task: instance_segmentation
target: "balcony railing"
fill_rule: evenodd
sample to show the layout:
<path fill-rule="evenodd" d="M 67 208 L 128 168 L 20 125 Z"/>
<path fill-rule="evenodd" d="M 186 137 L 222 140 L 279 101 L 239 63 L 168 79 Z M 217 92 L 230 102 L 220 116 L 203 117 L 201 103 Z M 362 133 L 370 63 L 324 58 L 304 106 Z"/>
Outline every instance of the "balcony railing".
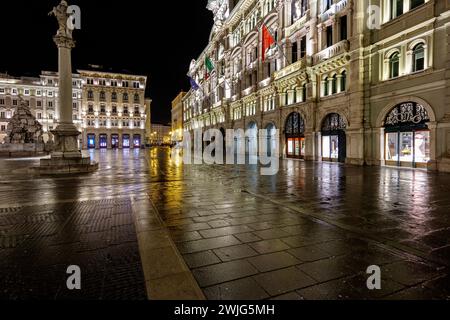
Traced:
<path fill-rule="evenodd" d="M 306 64 L 304 58 L 303 58 L 298 61 L 286 67 L 279 71 L 275 72 L 274 77 L 275 80 L 277 80 L 287 76 L 300 70 L 306 67 Z"/>
<path fill-rule="evenodd" d="M 299 19 L 296 21 L 290 26 L 286 28 L 286 36 L 288 37 L 295 33 L 296 31 L 301 29 L 310 19 L 310 10 L 307 10 L 304 16 Z"/>
<path fill-rule="evenodd" d="M 315 55 L 314 54 L 313 60 L 313 64 L 317 64 L 339 55 L 349 51 L 349 44 L 348 40 L 344 40 L 336 44 L 323 50 Z"/>
<path fill-rule="evenodd" d="M 344 9 L 348 4 L 348 0 L 342 0 L 337 3 L 333 4 L 329 9 L 320 15 L 320 22 L 323 22 L 327 20 L 332 16 Z"/>
<path fill-rule="evenodd" d="M 255 88 L 256 90 L 255 86 L 251 86 L 249 87 L 242 92 L 242 95 L 245 96 L 249 95 L 254 92 L 255 92 Z"/>

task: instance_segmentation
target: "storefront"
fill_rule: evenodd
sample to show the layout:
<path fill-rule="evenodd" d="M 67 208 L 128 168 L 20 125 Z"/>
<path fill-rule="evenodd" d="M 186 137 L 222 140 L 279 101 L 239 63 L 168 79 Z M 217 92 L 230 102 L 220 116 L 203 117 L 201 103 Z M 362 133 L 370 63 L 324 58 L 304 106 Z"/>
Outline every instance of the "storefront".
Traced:
<path fill-rule="evenodd" d="M 87 145 L 88 149 L 95 149 L 96 147 L 96 138 L 95 134 L 88 134 L 87 137 Z"/>
<path fill-rule="evenodd" d="M 296 112 L 289 115 L 287 119 L 285 127 L 286 147 L 287 158 L 300 159 L 305 159 L 305 123 L 303 117 L 298 113 Z"/>
<path fill-rule="evenodd" d="M 395 107 L 388 115 L 384 123 L 385 133 L 385 153 L 386 165 L 393 166 L 416 168 L 426 168 L 430 160 L 431 150 L 430 132 L 426 124 L 431 120 L 425 108 L 420 104 L 413 102 L 405 102 Z"/>
<path fill-rule="evenodd" d="M 115 134 L 114 133 L 111 137 L 111 148 L 114 149 L 118 149 L 119 147 L 119 135 Z"/>
<path fill-rule="evenodd" d="M 99 141 L 100 149 L 107 149 L 107 135 L 105 134 L 101 134 L 99 137 Z"/>
<path fill-rule="evenodd" d="M 138 150 L 141 146 L 141 136 L 139 135 L 134 135 L 133 138 L 133 146 L 134 148 L 138 148 Z"/>
<path fill-rule="evenodd" d="M 123 142 L 122 147 L 125 148 L 130 148 L 130 135 L 126 134 L 124 134 L 123 137 Z"/>
<path fill-rule="evenodd" d="M 338 114 L 329 114 L 325 119 L 322 124 L 322 128 L 321 132 L 322 136 L 322 160 L 332 162 L 339 162 L 343 163 L 346 159 L 346 124 L 343 118 Z"/>

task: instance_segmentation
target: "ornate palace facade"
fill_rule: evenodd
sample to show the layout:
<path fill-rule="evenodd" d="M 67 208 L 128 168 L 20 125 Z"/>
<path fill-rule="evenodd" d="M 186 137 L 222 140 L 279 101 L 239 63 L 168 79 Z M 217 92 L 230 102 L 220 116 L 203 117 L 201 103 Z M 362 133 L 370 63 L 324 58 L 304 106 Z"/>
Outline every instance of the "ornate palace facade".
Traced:
<path fill-rule="evenodd" d="M 117 148 L 139 148 L 145 145 L 149 131 L 151 100 L 145 99 L 146 77 L 141 76 L 95 71 L 81 71 L 73 75 L 73 111 L 74 123 L 81 133 L 80 140 L 80 146 L 84 149 Z M 0 143 L 2 143 L 6 133 L 7 124 L 14 113 L 20 94 L 27 101 L 33 114 L 43 126 L 45 142 L 49 137 L 49 132 L 56 128 L 59 119 L 58 92 L 58 74 L 54 72 L 42 72 L 41 78 L 16 78 L 5 75 L 0 75 Z"/>
<path fill-rule="evenodd" d="M 216 128 L 221 130 L 258 128 L 279 129 L 281 151 L 284 157 L 318 161 L 333 161 L 361 165 L 386 165 L 450 171 L 450 5 L 449 1 L 429 0 L 332 0 L 210 0 L 207 7 L 214 12 L 214 24 L 209 43 L 201 55 L 191 63 L 189 74 L 201 88 L 189 92 L 183 99 L 183 116 L 184 130 Z M 263 26 L 267 27 L 276 44 L 263 53 Z M 214 65 L 214 71 L 210 71 L 207 65 L 209 59 Z"/>

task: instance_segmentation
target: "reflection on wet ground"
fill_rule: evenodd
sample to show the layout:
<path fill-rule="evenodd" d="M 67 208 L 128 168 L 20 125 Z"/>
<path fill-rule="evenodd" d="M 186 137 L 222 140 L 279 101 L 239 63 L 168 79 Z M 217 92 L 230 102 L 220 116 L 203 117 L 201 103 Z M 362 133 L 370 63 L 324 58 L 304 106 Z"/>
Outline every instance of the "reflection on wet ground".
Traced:
<path fill-rule="evenodd" d="M 38 163 L 38 159 L 0 160 L 0 266 L 4 290 L 0 297 L 71 297 L 61 288 L 66 284 L 56 277 L 48 275 L 54 273 L 65 279 L 64 264 L 80 264 L 88 270 L 93 288 L 88 292 L 95 298 L 145 298 L 142 272 L 132 218 L 131 197 L 148 195 L 169 229 L 178 249 L 207 297 L 211 299 L 337 299 L 370 298 L 404 299 L 411 298 L 449 298 L 450 282 L 447 269 L 450 256 L 450 175 L 389 168 L 367 168 L 293 161 L 282 161 L 279 174 L 272 177 L 260 176 L 257 166 L 183 166 L 180 157 L 172 157 L 169 149 L 98 151 L 91 154 L 100 164 L 100 170 L 92 175 L 66 178 L 42 178 L 31 175 L 25 168 Z M 368 291 L 366 270 L 371 264 L 382 268 L 383 286 L 381 291 Z M 18 282 L 26 288 L 41 290 L 42 295 L 17 290 Z M 47 281 L 46 286 L 38 286 L 42 279 Z"/>

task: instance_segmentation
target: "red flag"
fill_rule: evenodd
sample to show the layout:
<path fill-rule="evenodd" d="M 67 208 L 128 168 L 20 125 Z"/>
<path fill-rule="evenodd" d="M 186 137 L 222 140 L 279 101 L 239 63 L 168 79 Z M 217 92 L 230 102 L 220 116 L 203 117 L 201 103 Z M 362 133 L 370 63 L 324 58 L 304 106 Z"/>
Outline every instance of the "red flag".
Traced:
<path fill-rule="evenodd" d="M 266 25 L 263 24 L 262 29 L 263 44 L 262 45 L 262 60 L 264 63 L 266 56 L 266 51 L 275 43 L 275 39 L 274 38 L 271 34 Z"/>

